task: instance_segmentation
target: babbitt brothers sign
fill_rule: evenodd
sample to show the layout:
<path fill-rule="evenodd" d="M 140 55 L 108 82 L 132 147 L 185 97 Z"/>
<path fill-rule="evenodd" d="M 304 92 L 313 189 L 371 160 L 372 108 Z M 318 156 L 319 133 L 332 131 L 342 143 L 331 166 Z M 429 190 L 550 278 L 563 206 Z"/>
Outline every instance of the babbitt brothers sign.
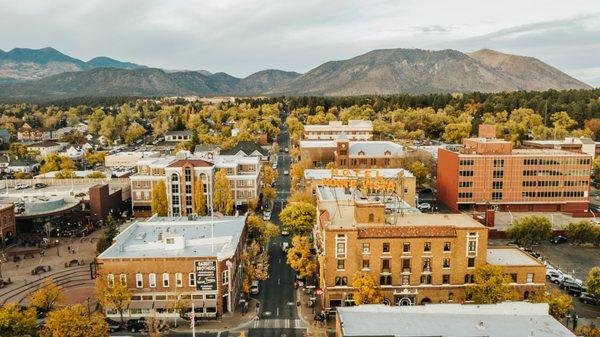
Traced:
<path fill-rule="evenodd" d="M 398 180 L 390 178 L 383 178 L 378 170 L 373 170 L 368 169 L 362 170 L 339 169 L 333 168 L 331 171 L 331 178 L 327 178 L 321 179 L 320 184 L 322 186 L 335 187 L 364 189 L 378 190 L 395 191 Z"/>
<path fill-rule="evenodd" d="M 217 290 L 217 268 L 216 261 L 195 261 L 196 287 L 197 290 L 212 291 Z"/>

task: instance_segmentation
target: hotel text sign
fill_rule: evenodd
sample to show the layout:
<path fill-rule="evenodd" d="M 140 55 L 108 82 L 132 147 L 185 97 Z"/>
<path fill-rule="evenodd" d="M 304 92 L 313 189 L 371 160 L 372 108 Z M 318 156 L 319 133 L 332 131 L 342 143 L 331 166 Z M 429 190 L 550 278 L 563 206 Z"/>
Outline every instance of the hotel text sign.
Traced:
<path fill-rule="evenodd" d="M 205 290 L 212 291 L 217 290 L 217 268 L 216 261 L 195 261 L 196 287 L 197 290 Z"/>
<path fill-rule="evenodd" d="M 320 180 L 320 186 L 334 187 L 368 189 L 378 190 L 395 191 L 396 189 L 397 179 L 383 178 L 378 170 L 372 170 L 368 169 L 362 170 L 336 169 L 331 169 L 331 178 L 325 178 Z"/>

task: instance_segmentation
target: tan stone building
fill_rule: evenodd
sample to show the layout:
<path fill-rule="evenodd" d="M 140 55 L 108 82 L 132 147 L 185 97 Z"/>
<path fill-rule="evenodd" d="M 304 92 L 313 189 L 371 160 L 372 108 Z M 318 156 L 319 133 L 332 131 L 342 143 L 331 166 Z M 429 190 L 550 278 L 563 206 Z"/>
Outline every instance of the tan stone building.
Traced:
<path fill-rule="evenodd" d="M 349 120 L 347 124 L 344 125 L 342 121 L 329 121 L 329 123 L 324 125 L 305 125 L 303 139 L 308 140 L 335 140 L 340 134 L 345 133 L 350 140 L 371 140 L 373 137 L 373 128 L 371 120 Z"/>
<path fill-rule="evenodd" d="M 97 257 L 98 276 L 105 279 L 109 287 L 118 282 L 126 284 L 132 294 L 132 300 L 125 314 L 127 318 L 142 317 L 154 314 L 163 317 L 175 317 L 179 314 L 170 309 L 177 298 L 189 304 L 190 308 L 193 301 L 196 317 L 213 318 L 234 310 L 240 298 L 240 294 L 242 278 L 241 255 L 246 236 L 245 216 L 231 217 L 209 218 L 211 217 L 180 218 L 151 218 L 147 221 L 134 223 L 116 237 L 112 246 Z M 107 315 L 117 317 L 118 313 L 110 308 L 104 308 Z"/>
<path fill-rule="evenodd" d="M 545 267 L 541 262 L 515 248 L 487 249 L 488 232 L 486 227 L 468 216 L 455 214 L 439 214 L 389 213 L 380 202 L 357 200 L 342 200 L 329 197 L 327 188 L 319 188 L 318 219 L 314 234 L 318 253 L 323 262 L 320 266 L 320 286 L 323 291 L 323 302 L 325 308 L 354 305 L 352 282 L 356 272 L 366 272 L 380 284 L 385 296 L 385 303 L 392 305 L 407 305 L 431 303 L 468 301 L 466 289 L 473 280 L 475 269 L 488 263 L 502 265 L 507 273 L 514 277 L 513 285 L 521 298 L 529 297 L 531 292 L 540 291 L 545 287 Z"/>

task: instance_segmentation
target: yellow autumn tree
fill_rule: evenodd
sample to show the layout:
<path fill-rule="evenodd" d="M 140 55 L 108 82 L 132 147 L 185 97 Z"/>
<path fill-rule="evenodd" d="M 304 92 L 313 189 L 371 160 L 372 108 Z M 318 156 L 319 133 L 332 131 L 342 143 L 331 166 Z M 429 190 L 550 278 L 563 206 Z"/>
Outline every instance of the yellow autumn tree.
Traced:
<path fill-rule="evenodd" d="M 215 175 L 214 180 L 214 206 L 215 210 L 222 213 L 228 215 L 232 215 L 233 211 L 234 202 L 232 196 L 232 189 L 228 179 L 227 178 L 227 172 L 223 169 L 219 169 Z"/>
<path fill-rule="evenodd" d="M 0 336 L 7 337 L 20 337 L 28 335 L 33 336 L 37 335 L 38 327 L 36 311 L 32 308 L 23 309 L 20 305 L 13 303 L 0 306 Z"/>
<path fill-rule="evenodd" d="M 269 276 L 268 271 L 269 265 L 267 251 L 262 249 L 260 244 L 255 241 L 253 241 L 242 254 L 242 266 L 244 271 L 242 285 L 242 291 L 247 294 L 249 292 L 251 284 L 255 281 L 260 280 L 267 280 Z"/>
<path fill-rule="evenodd" d="M 154 186 L 153 191 L 152 189 L 151 210 L 152 214 L 156 214 L 160 216 L 166 216 L 168 213 L 168 203 L 166 191 L 166 187 L 164 181 L 158 181 Z"/>
<path fill-rule="evenodd" d="M 127 286 L 119 281 L 115 281 L 110 287 L 108 284 L 105 276 L 100 275 L 100 276 L 96 278 L 96 298 L 103 307 L 113 309 L 119 313 L 121 322 L 124 323 L 123 315 L 124 311 L 129 307 L 132 295 Z"/>
<path fill-rule="evenodd" d="M 195 183 L 194 198 L 194 213 L 203 216 L 207 214 L 207 205 L 206 196 L 204 190 L 204 186 L 205 186 L 202 180 L 198 179 Z"/>
<path fill-rule="evenodd" d="M 501 266 L 491 265 L 483 265 L 475 270 L 474 281 L 475 283 L 467 288 L 467 293 L 471 295 L 473 301 L 478 304 L 492 304 L 514 299 L 515 297 L 515 291 L 508 285 L 511 281 L 510 276 L 506 274 Z"/>
<path fill-rule="evenodd" d="M 383 302 L 384 298 L 383 294 L 379 286 L 376 281 L 373 277 L 366 273 L 361 272 L 357 272 L 354 276 L 352 286 L 354 289 L 353 297 L 355 304 L 359 305 L 364 304 L 378 304 Z"/>
<path fill-rule="evenodd" d="M 303 278 L 309 277 L 313 275 L 316 269 L 316 263 L 311 252 L 312 245 L 308 236 L 294 236 L 292 240 L 292 244 L 287 253 L 287 262 L 293 270 L 294 270 Z"/>
<path fill-rule="evenodd" d="M 65 300 L 65 296 L 63 292 L 52 280 L 48 278 L 43 282 L 42 287 L 37 290 L 32 296 L 30 301 L 30 305 L 37 308 L 40 312 L 48 312 L 52 310 L 59 304 L 63 303 Z"/>
<path fill-rule="evenodd" d="M 108 337 L 108 325 L 102 316 L 97 313 L 88 314 L 87 310 L 79 304 L 73 306 L 69 306 L 59 309 L 51 311 L 46 318 L 45 324 L 41 332 L 41 337 L 87 337 L 91 336 L 98 337 Z"/>

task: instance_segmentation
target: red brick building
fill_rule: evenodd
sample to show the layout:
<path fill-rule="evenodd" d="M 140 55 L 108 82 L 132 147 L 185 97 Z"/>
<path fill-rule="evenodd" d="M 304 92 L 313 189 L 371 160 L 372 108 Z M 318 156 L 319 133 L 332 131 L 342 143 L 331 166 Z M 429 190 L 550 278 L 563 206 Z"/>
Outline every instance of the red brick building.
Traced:
<path fill-rule="evenodd" d="M 14 211 L 14 204 L 0 204 L 0 248 L 4 245 L 10 244 L 14 242 L 16 234 L 16 229 Z"/>
<path fill-rule="evenodd" d="M 439 200 L 454 211 L 469 209 L 483 210 L 491 206 L 501 210 L 520 211 L 562 211 L 575 213 L 587 211 L 589 202 L 589 188 L 593 155 L 557 149 L 514 149 L 511 142 L 495 138 L 495 126 L 481 125 L 479 138 L 463 139 L 463 145 L 455 148 L 440 149 L 438 153 L 437 178 L 437 192 Z"/>

